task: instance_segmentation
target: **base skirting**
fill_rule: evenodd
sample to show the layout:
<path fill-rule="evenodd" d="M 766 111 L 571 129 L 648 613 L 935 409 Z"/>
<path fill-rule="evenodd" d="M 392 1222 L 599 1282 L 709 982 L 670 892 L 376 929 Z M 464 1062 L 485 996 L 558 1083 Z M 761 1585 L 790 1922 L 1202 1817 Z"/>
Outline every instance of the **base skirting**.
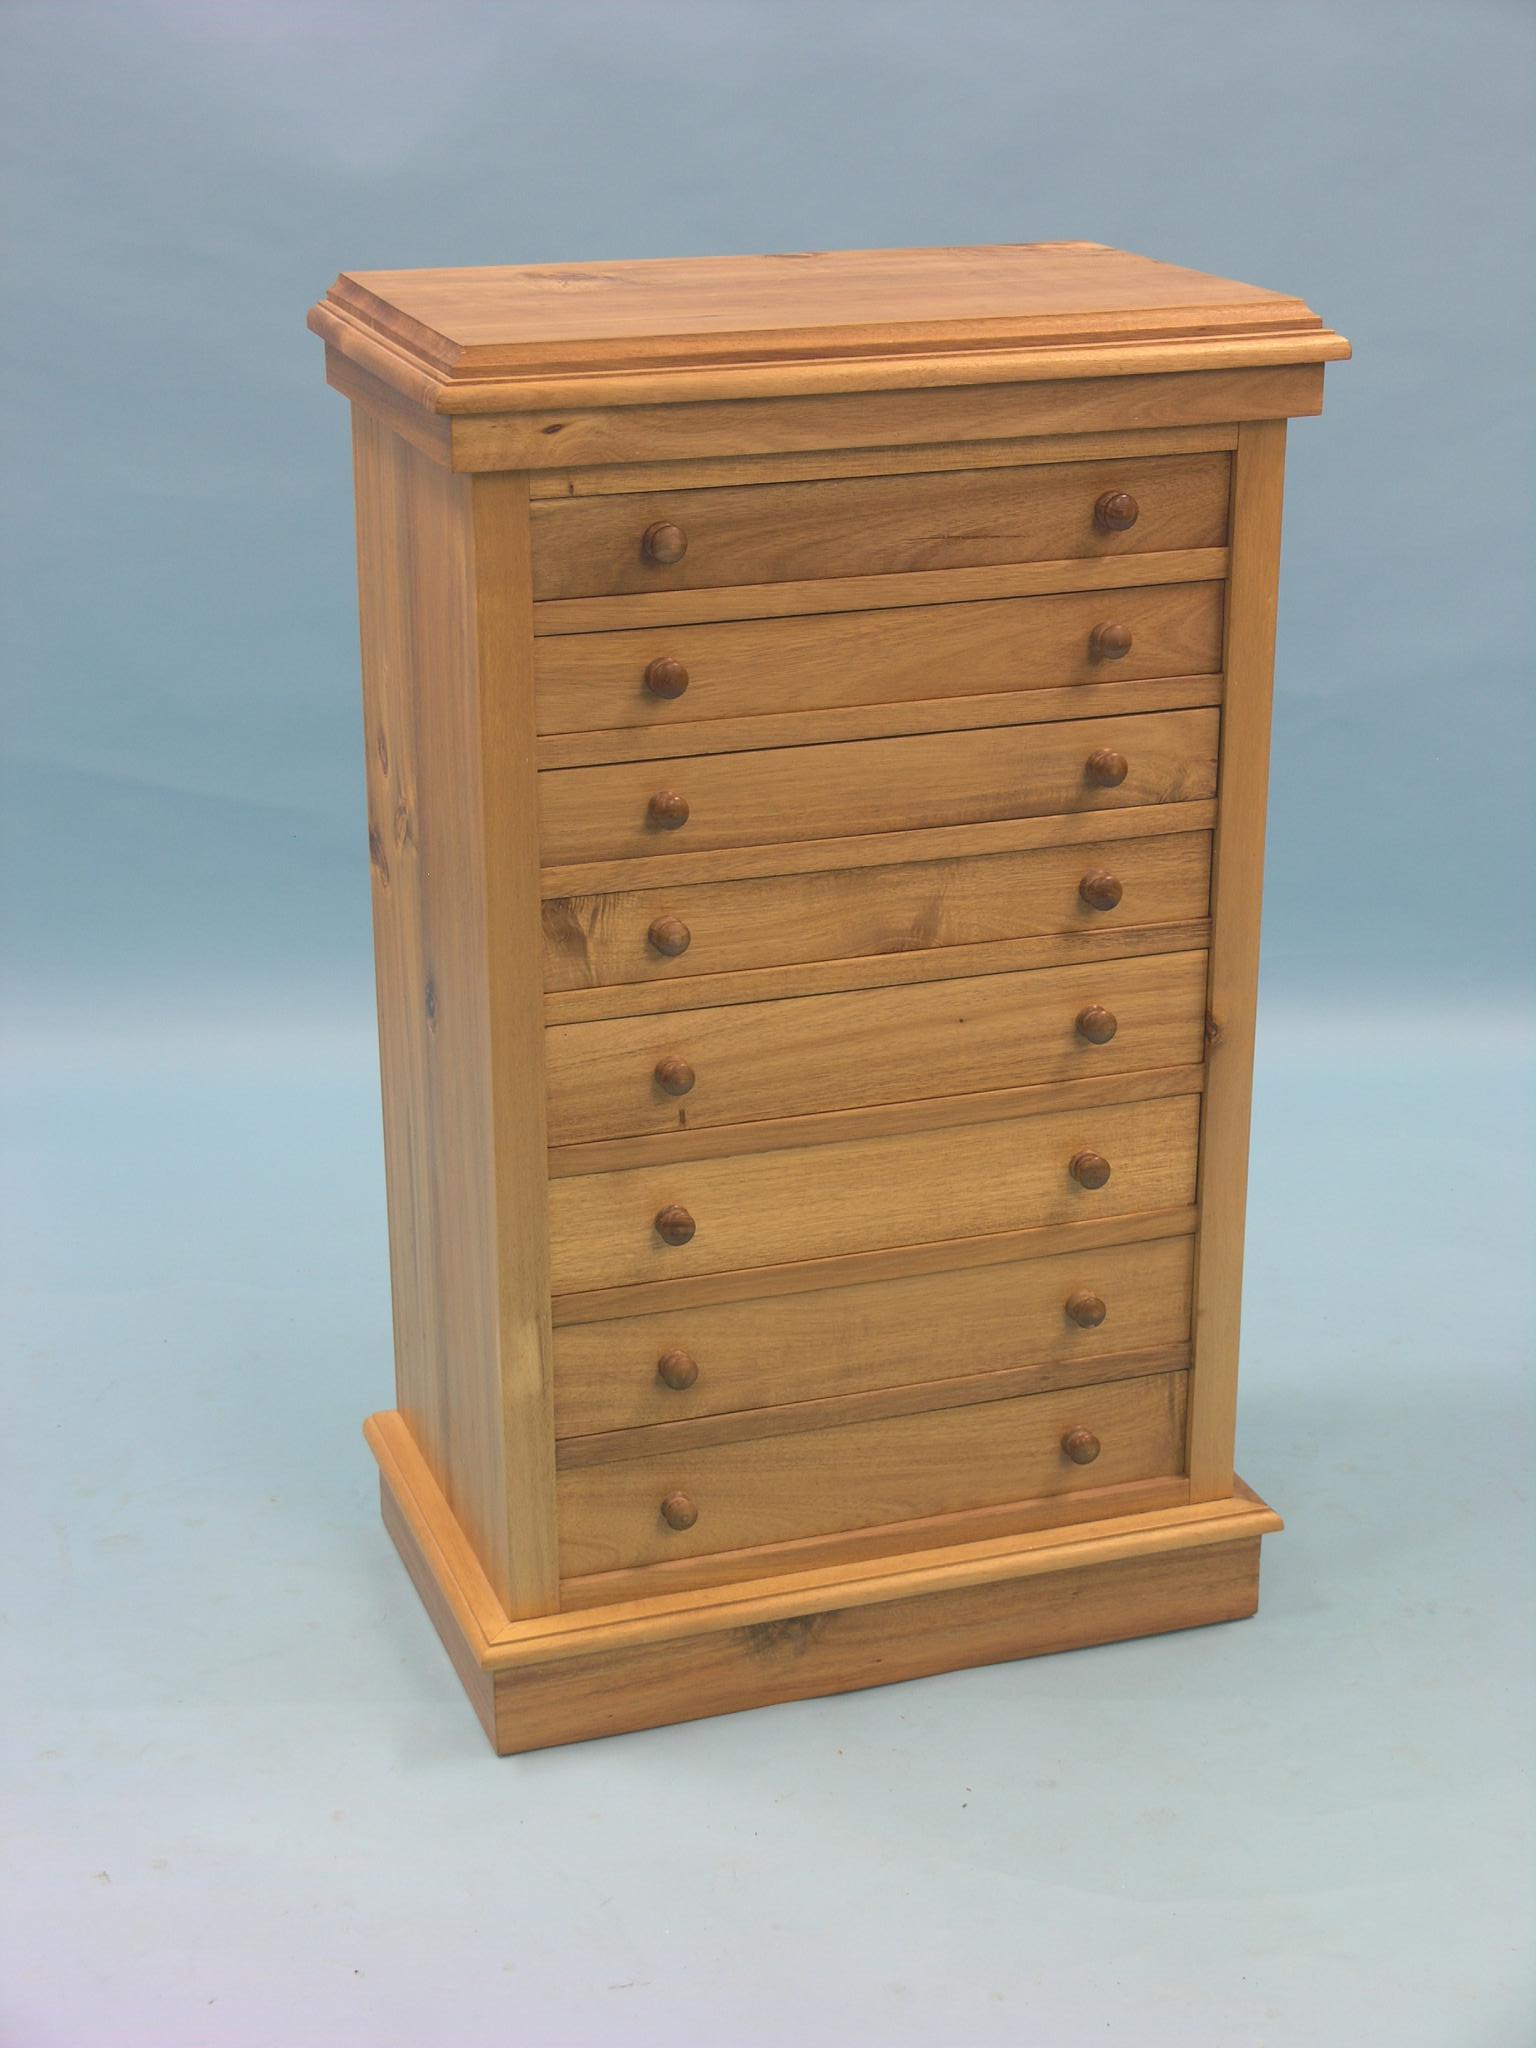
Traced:
<path fill-rule="evenodd" d="M 926 1675 L 1246 1617 L 1257 1607 L 1260 1538 L 1283 1527 L 1279 1516 L 1240 1483 L 1231 1498 L 758 1580 L 509 1622 L 398 1413 L 371 1417 L 364 1430 L 380 1466 L 383 1518 L 496 1751 L 505 1754 Z"/>

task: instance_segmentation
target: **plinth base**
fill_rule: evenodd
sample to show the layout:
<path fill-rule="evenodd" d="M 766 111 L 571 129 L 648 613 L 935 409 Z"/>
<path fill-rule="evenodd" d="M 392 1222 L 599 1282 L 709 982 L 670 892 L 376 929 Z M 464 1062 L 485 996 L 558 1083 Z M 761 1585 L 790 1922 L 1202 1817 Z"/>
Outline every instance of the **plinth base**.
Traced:
<path fill-rule="evenodd" d="M 1228 1499 L 823 1569 L 509 1622 L 398 1413 L 371 1417 L 364 1432 L 381 1466 L 383 1518 L 497 1753 L 506 1754 L 986 1664 L 1248 1617 L 1257 1607 L 1260 1538 L 1283 1527 L 1279 1517 L 1240 1482 Z"/>

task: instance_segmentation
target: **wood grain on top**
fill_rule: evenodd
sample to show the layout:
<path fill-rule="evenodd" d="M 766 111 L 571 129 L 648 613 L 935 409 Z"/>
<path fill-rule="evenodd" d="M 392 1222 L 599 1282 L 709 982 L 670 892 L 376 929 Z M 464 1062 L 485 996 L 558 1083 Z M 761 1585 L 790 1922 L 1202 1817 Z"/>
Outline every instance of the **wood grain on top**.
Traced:
<path fill-rule="evenodd" d="M 1300 299 L 1093 244 L 1072 242 L 989 247 L 781 254 L 646 261 L 343 273 L 311 316 L 311 326 L 347 353 L 347 337 L 374 343 L 431 383 L 449 387 L 739 365 L 807 365 L 991 351 L 1290 339 L 1273 360 L 1318 360 L 1347 350 Z"/>

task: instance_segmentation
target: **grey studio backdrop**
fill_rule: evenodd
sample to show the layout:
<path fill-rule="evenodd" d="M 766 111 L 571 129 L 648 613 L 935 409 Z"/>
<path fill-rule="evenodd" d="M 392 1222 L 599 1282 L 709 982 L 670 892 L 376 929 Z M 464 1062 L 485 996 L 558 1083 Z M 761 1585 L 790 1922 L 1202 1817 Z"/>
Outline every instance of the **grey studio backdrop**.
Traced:
<path fill-rule="evenodd" d="M 11 4 L 1 14 L 7 166 L 6 834 L 6 1888 L 0 2040 L 26 2048 L 102 2043 L 670 2042 L 689 2027 L 735 2041 L 1505 2045 L 1530 2038 L 1527 1122 L 1531 479 L 1529 10 L 1517 4 L 836 4 Z M 1054 238 L 1092 238 L 1302 294 L 1356 346 L 1329 378 L 1326 417 L 1292 429 L 1239 1468 L 1285 1512 L 1256 1622 L 495 1763 L 378 1525 L 358 1420 L 391 1394 L 345 414 L 302 317 L 338 269 Z"/>

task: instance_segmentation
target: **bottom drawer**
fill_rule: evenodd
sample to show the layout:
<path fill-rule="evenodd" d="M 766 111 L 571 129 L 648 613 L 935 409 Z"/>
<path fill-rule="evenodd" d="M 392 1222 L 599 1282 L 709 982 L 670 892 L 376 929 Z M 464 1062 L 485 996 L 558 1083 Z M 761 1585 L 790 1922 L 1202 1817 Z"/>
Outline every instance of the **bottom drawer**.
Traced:
<path fill-rule="evenodd" d="M 1117 1382 L 749 1439 L 567 1470 L 558 1479 L 560 1570 L 567 1577 L 853 1530 L 1179 1474 L 1184 1470 L 1185 1373 L 1170 1372 Z M 1076 1462 L 1063 1447 L 1073 1431 L 1088 1431 L 1099 1445 L 1090 1462 Z"/>

